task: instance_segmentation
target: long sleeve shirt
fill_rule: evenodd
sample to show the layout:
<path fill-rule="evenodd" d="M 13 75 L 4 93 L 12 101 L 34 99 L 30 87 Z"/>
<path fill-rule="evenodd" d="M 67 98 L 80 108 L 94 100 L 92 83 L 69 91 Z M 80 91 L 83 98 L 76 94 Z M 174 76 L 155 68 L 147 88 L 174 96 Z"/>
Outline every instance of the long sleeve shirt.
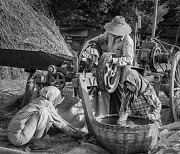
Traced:
<path fill-rule="evenodd" d="M 156 120 L 160 119 L 160 113 L 162 105 L 160 101 L 157 97 L 157 96 L 152 95 L 148 95 L 140 94 L 133 102 L 132 104 L 131 102 L 130 109 L 132 113 L 130 114 L 144 117 L 149 117 L 150 120 Z"/>
<path fill-rule="evenodd" d="M 114 39 L 114 38 L 110 33 L 106 32 L 92 39 L 98 42 L 101 48 L 104 52 L 112 52 L 117 54 L 119 58 L 118 57 L 118 62 L 117 64 L 121 66 L 130 64 L 131 65 L 133 64 L 134 54 L 134 43 L 130 35 L 122 36 L 124 37 L 119 37 L 116 39 Z"/>

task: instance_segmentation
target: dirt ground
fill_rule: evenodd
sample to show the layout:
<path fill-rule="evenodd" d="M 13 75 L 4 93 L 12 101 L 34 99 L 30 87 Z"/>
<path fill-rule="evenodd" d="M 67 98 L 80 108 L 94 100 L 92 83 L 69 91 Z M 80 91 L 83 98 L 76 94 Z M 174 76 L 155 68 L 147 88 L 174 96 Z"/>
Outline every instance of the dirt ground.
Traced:
<path fill-rule="evenodd" d="M 40 150 L 33 150 L 33 151 L 27 148 L 23 147 L 22 151 L 26 150 L 32 153 L 60 153 L 58 154 L 64 153 L 71 154 L 78 153 L 82 154 L 89 153 L 95 154 L 102 153 L 102 150 L 104 154 L 108 153 L 107 151 L 97 146 L 98 144 L 95 139 L 91 139 L 86 142 L 85 142 L 81 140 L 79 141 L 72 138 L 60 132 L 56 132 L 56 130 L 52 130 L 42 143 L 37 143 Z M 0 121 L 0 135 L 1 137 L 3 133 L 6 129 L 8 125 L 9 121 L 12 117 L 20 108 L 20 103 L 22 100 L 22 96 L 25 90 L 26 81 L 27 77 L 23 77 L 17 80 L 1 80 L 0 83 L 0 115 L 1 113 Z M 71 102 L 69 107 L 77 102 L 77 100 L 73 99 L 72 98 L 72 89 L 70 88 L 66 88 L 63 92 L 65 96 L 65 98 L 67 102 Z M 162 118 L 163 124 L 165 124 L 169 123 L 168 119 L 169 117 L 169 109 L 168 108 L 162 110 Z M 168 98 L 163 95 L 164 94 L 160 93 L 160 97 L 161 102 L 167 106 L 169 105 L 168 102 Z M 1 143 L 1 139 L 0 137 L 0 141 Z M 5 145 L 5 147 L 9 147 L 7 146 Z"/>
<path fill-rule="evenodd" d="M 20 78 L 17 80 L 1 80 L 0 83 L 0 115 L 0 148 L 2 147 L 19 150 L 29 152 L 27 153 L 32 153 L 36 154 L 41 153 L 45 154 L 48 153 L 57 154 L 55 153 L 62 154 L 66 153 L 71 154 L 80 153 L 84 154 L 86 153 L 93 154 L 104 153 L 104 154 L 108 153 L 107 151 L 95 145 L 97 144 L 95 139 L 91 138 L 85 141 L 86 140 L 77 140 L 68 136 L 64 134 L 58 130 L 54 129 L 51 129 L 48 134 L 44 139 L 39 142 L 36 143 L 34 148 L 33 150 L 28 147 L 17 148 L 12 146 L 8 141 L 6 135 L 6 130 L 8 126 L 8 124 L 11 118 L 18 112 L 20 108 L 20 104 L 23 98 L 22 96 L 23 96 L 25 89 L 26 82 L 27 76 Z M 78 100 L 73 98 L 72 95 L 72 88 L 67 86 L 63 91 L 63 95 L 65 96 L 64 104 L 63 108 L 70 108 L 70 107 L 78 102 Z"/>

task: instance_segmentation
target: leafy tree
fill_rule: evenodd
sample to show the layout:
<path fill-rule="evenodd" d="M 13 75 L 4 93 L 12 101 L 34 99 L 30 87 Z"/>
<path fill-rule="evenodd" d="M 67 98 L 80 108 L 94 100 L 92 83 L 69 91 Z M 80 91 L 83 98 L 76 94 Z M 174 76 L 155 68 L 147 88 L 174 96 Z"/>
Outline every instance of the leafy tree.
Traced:
<path fill-rule="evenodd" d="M 135 23 L 137 19 L 137 15 L 141 15 L 142 21 L 142 31 L 151 32 L 152 20 L 154 8 L 154 0 L 120 0 L 122 1 L 116 0 L 65 0 L 67 1 L 61 0 L 50 0 L 50 7 L 52 11 L 55 18 L 59 24 L 61 26 L 65 25 L 74 26 L 78 24 L 82 24 L 82 20 L 85 24 L 95 25 L 93 26 L 101 27 L 106 23 L 112 20 L 112 18 L 116 15 L 123 15 L 126 19 L 129 24 L 133 27 L 135 27 Z M 168 8 L 167 3 L 168 1 L 164 0 L 160 0 L 163 2 L 159 3 L 158 12 L 159 12 L 158 21 L 162 21 L 164 14 L 166 14 L 168 10 L 166 9 Z"/>
<path fill-rule="evenodd" d="M 141 18 L 142 28 L 138 31 L 144 33 L 151 34 L 154 8 L 154 1 L 156 0 L 65 0 L 67 1 L 61 0 L 32 0 L 35 1 L 39 1 L 43 4 L 50 15 L 49 16 L 53 17 L 56 21 L 57 24 L 61 27 L 66 26 L 74 28 L 74 27 L 78 26 L 89 25 L 98 27 L 103 28 L 103 25 L 108 22 L 112 20 L 115 15 L 121 15 L 125 17 L 127 22 L 130 24 L 133 29 L 134 32 L 135 28 L 135 24 L 137 20 L 137 16 L 141 16 Z M 180 6 L 180 1 L 178 0 L 158 0 L 158 11 L 157 24 L 161 21 L 163 20 L 163 16 L 168 12 L 169 7 L 176 6 Z"/>

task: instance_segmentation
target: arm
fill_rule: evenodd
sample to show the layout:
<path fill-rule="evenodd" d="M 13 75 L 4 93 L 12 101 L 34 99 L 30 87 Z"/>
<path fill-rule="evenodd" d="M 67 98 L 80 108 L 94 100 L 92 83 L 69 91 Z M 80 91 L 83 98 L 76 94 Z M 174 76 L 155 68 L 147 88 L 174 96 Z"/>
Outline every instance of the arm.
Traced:
<path fill-rule="evenodd" d="M 49 113 L 52 123 L 52 125 L 59 129 L 66 134 L 75 138 L 82 138 L 84 134 L 78 129 L 74 127 L 60 116 L 57 112 L 57 111 L 54 107 L 51 103 L 48 103 L 52 105 L 49 106 L 48 112 L 49 110 L 48 114 Z"/>
<path fill-rule="evenodd" d="M 123 45 L 121 49 L 121 46 L 119 50 L 123 50 L 121 51 L 122 53 L 121 57 L 120 57 L 115 61 L 113 61 L 113 63 L 117 63 L 117 65 L 122 66 L 128 65 L 131 64 L 129 65 L 133 64 L 134 56 L 134 45 L 133 40 L 129 37 L 131 36 L 126 36 L 123 40 Z"/>
<path fill-rule="evenodd" d="M 104 32 L 104 33 L 97 36 L 89 40 L 88 42 L 91 41 L 95 41 L 99 43 L 100 44 L 101 44 L 106 41 L 107 41 L 107 32 Z"/>
<path fill-rule="evenodd" d="M 156 95 L 155 96 L 154 95 L 150 96 L 152 98 L 150 98 L 152 101 L 152 105 L 154 109 L 149 115 L 149 119 L 155 121 L 159 119 L 160 119 L 160 113 L 162 106 L 162 104 Z"/>
<path fill-rule="evenodd" d="M 54 122 L 53 125 L 58 128 L 63 132 L 68 135 L 72 137 L 76 138 L 80 139 L 78 138 L 82 138 L 86 135 L 88 134 L 84 132 L 83 132 L 78 129 L 74 127 L 66 121 L 62 119 L 62 121 Z"/>
<path fill-rule="evenodd" d="M 67 122 L 63 121 L 64 122 L 56 122 L 55 121 L 54 126 L 58 128 L 64 132 L 66 133 L 66 131 L 68 131 L 72 133 L 77 133 L 78 131 L 79 130 L 75 128 Z"/>
<path fill-rule="evenodd" d="M 129 45 L 125 48 L 124 53 L 124 55 L 122 57 L 118 58 L 118 62 L 116 63 L 120 66 L 129 65 L 129 64 L 133 64 L 134 54 L 133 47 L 130 45 Z"/>
<path fill-rule="evenodd" d="M 76 132 L 78 130 L 75 128 L 65 120 L 58 115 L 59 116 L 57 120 L 56 118 L 56 121 L 53 122 L 53 125 L 58 128 L 62 130 L 67 129 L 71 129 Z"/>

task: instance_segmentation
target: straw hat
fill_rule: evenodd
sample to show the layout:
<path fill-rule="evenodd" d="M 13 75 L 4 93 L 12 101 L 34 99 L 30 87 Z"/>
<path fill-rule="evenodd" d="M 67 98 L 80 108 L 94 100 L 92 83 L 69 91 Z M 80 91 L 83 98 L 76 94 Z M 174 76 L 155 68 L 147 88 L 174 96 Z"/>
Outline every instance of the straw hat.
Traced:
<path fill-rule="evenodd" d="M 120 36 L 124 36 L 130 34 L 132 30 L 129 24 L 127 24 L 124 18 L 125 17 L 120 16 L 116 16 L 112 21 L 112 22 L 107 23 L 104 27 L 106 31 L 114 35 Z"/>

